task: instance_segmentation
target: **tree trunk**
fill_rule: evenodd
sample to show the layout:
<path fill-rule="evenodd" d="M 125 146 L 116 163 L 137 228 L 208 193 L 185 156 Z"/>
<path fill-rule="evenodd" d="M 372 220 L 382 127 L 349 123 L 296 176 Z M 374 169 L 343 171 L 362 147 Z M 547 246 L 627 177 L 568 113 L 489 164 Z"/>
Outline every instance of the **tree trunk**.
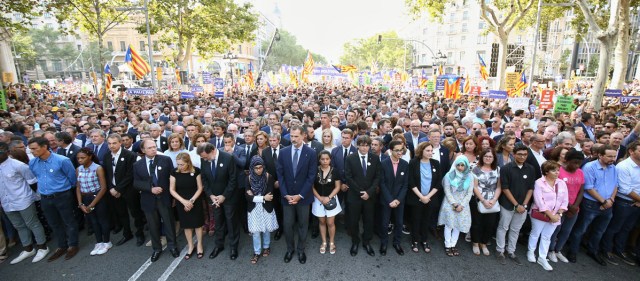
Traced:
<path fill-rule="evenodd" d="M 508 34 L 505 34 L 504 31 L 498 31 L 499 47 L 499 53 L 497 65 L 497 72 L 498 90 L 506 90 L 505 87 L 506 63 L 507 64 L 508 40 Z"/>
<path fill-rule="evenodd" d="M 100 63 L 104 62 L 103 61 L 102 52 L 103 32 L 101 24 L 101 14 L 100 1 L 95 0 L 94 5 L 96 11 L 97 23 L 97 30 L 96 35 L 98 38 L 98 58 Z M 102 85 L 105 89 L 102 98 L 103 106 L 103 110 L 107 109 L 108 100 L 107 93 L 105 76 L 104 72 L 104 68 L 99 65 L 97 66 L 100 70 Z M 97 85 L 96 88 L 96 95 L 99 95 L 100 89 Z"/>
<path fill-rule="evenodd" d="M 613 36 L 607 36 L 599 38 L 600 44 L 600 51 L 598 69 L 598 73 L 594 84 L 592 90 L 591 105 L 594 106 L 595 110 L 600 110 L 602 104 L 602 100 L 604 95 L 604 89 L 606 81 L 608 76 L 612 47 Z"/>
<path fill-rule="evenodd" d="M 189 70 L 188 67 L 189 66 L 188 62 L 190 61 L 192 54 L 192 44 L 193 38 L 188 38 L 185 46 L 183 50 L 183 54 L 179 60 L 179 65 L 180 69 L 184 71 Z"/>
<path fill-rule="evenodd" d="M 619 17 L 617 40 L 614 53 L 614 70 L 609 88 L 614 89 L 622 89 L 623 85 L 626 80 L 626 75 L 628 63 L 628 53 L 630 46 L 629 36 L 630 22 L 629 16 L 630 8 L 630 0 L 620 0 Z"/>

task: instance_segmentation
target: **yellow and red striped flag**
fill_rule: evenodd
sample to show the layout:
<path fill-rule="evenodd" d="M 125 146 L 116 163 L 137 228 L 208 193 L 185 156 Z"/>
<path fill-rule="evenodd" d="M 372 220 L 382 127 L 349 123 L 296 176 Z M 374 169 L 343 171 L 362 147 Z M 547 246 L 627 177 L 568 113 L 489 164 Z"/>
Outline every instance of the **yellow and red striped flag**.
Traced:
<path fill-rule="evenodd" d="M 471 89 L 471 80 L 470 82 L 469 77 L 467 74 L 465 80 L 464 91 L 462 91 L 466 94 L 470 94 L 469 93 Z"/>
<path fill-rule="evenodd" d="M 176 69 L 175 72 L 176 79 L 178 84 L 181 85 L 182 83 L 180 75 L 180 70 L 178 69 Z"/>
<path fill-rule="evenodd" d="M 444 97 L 448 99 L 459 99 L 460 97 L 460 82 L 461 80 L 459 76 L 452 76 L 444 80 L 445 82 Z"/>
<path fill-rule="evenodd" d="M 112 81 L 112 76 L 110 72 L 110 68 L 109 64 L 106 64 L 105 67 L 104 71 L 106 80 L 106 86 L 105 88 L 107 92 L 111 89 Z"/>
<path fill-rule="evenodd" d="M 488 71 L 487 73 L 486 65 L 482 57 L 481 57 L 479 53 L 478 55 L 480 67 L 480 73 L 483 80 L 487 81 L 487 80 L 489 76 Z"/>
<path fill-rule="evenodd" d="M 125 56 L 125 63 L 128 63 L 129 67 L 133 70 L 135 75 L 137 79 L 141 79 L 147 74 L 151 72 L 151 68 L 149 64 L 137 53 L 130 44 Z"/>
<path fill-rule="evenodd" d="M 357 67 L 353 65 L 332 65 L 337 71 L 341 73 L 356 72 L 358 71 Z"/>
<path fill-rule="evenodd" d="M 314 68 L 314 64 L 315 64 L 311 53 L 308 51 L 307 57 L 304 63 L 303 68 L 301 75 L 302 81 L 304 83 L 309 83 L 309 76 L 311 75 Z"/>
<path fill-rule="evenodd" d="M 516 86 L 515 92 L 515 96 L 522 96 L 522 92 L 528 85 L 527 79 L 525 74 L 524 70 L 522 70 L 521 75 L 521 77 L 517 85 Z"/>

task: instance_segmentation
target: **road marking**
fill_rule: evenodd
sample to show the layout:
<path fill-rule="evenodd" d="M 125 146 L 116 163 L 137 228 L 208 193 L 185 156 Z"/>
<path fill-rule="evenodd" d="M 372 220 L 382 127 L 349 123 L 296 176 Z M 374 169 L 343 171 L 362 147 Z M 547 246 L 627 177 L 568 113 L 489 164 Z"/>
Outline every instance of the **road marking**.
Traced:
<path fill-rule="evenodd" d="M 179 257 L 174 259 L 174 260 L 161 276 L 158 280 L 159 281 L 166 281 L 172 273 L 183 260 L 188 250 L 188 245 L 182 249 L 182 250 Z M 195 238 L 194 241 L 194 247 L 196 242 L 195 243 Z"/>
<path fill-rule="evenodd" d="M 152 263 L 149 257 L 142 266 L 127 280 L 130 281 L 136 281 L 147 269 Z M 166 248 L 166 246 L 162 248 L 162 250 L 163 252 Z"/>

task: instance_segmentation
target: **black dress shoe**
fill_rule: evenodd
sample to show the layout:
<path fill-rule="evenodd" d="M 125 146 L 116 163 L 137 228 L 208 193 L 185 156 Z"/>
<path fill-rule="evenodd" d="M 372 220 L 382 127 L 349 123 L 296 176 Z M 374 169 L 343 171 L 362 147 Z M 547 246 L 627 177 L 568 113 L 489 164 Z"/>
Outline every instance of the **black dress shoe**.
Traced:
<path fill-rule="evenodd" d="M 225 249 L 222 247 L 218 248 L 217 246 L 216 249 L 215 247 L 209 256 L 210 259 L 213 259 L 218 256 L 219 253 Z"/>
<path fill-rule="evenodd" d="M 306 262 L 306 254 L 303 252 L 299 252 L 298 255 L 298 257 L 300 264 L 305 264 Z"/>
<path fill-rule="evenodd" d="M 284 257 L 284 261 L 285 263 L 289 263 L 291 261 L 294 251 L 287 251 Z"/>
<path fill-rule="evenodd" d="M 368 255 L 373 256 L 375 256 L 375 252 L 371 246 L 369 245 L 371 244 L 364 244 L 363 247 L 366 251 Z"/>
<path fill-rule="evenodd" d="M 280 239 L 282 235 L 282 231 L 279 229 L 275 232 L 274 239 L 276 241 L 280 240 Z"/>
<path fill-rule="evenodd" d="M 381 245 L 380 250 L 380 255 L 382 256 L 386 256 L 387 250 L 387 246 L 385 245 Z"/>
<path fill-rule="evenodd" d="M 112 233 L 115 234 L 120 233 L 118 232 L 122 231 L 123 228 L 121 227 L 117 227 L 113 229 Z"/>
<path fill-rule="evenodd" d="M 142 236 L 137 236 L 136 239 L 136 246 L 138 247 L 142 246 L 145 242 L 145 238 L 143 234 Z"/>
<path fill-rule="evenodd" d="M 399 244 L 394 244 L 393 246 L 397 253 L 397 254 L 402 256 L 403 254 L 404 256 L 404 252 L 402 248 Z"/>
<path fill-rule="evenodd" d="M 131 236 L 125 236 L 117 242 L 116 243 L 115 245 L 117 246 L 121 246 L 122 245 L 133 238 L 132 234 Z"/>
<path fill-rule="evenodd" d="M 151 257 L 151 262 L 154 262 L 158 260 L 162 252 L 160 251 L 154 251 Z"/>
<path fill-rule="evenodd" d="M 231 260 L 235 260 L 237 259 L 238 255 L 237 249 L 231 249 L 230 254 L 230 258 Z"/>
<path fill-rule="evenodd" d="M 589 252 L 586 254 L 599 264 L 603 266 L 606 266 L 607 264 L 603 258 L 598 254 L 592 253 L 593 252 Z"/>
<path fill-rule="evenodd" d="M 356 256 L 358 252 L 358 245 L 357 243 L 353 243 L 351 247 L 350 252 L 351 256 Z"/>
<path fill-rule="evenodd" d="M 176 248 L 174 248 L 170 250 L 171 255 L 175 258 L 179 257 L 180 255 L 180 251 Z"/>

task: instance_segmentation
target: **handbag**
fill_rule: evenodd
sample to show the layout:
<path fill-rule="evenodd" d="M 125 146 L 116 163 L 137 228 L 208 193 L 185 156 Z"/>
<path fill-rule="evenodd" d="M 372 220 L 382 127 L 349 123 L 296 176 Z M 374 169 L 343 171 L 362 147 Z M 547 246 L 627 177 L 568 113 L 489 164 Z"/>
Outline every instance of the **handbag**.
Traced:
<path fill-rule="evenodd" d="M 478 200 L 477 208 L 479 213 L 484 214 L 495 213 L 500 212 L 500 206 L 497 202 L 489 209 L 488 209 L 479 201 Z"/>
<path fill-rule="evenodd" d="M 328 211 L 335 209 L 337 206 L 337 202 L 336 197 L 332 197 L 327 204 L 323 204 L 324 208 Z"/>
<path fill-rule="evenodd" d="M 551 220 L 545 213 L 536 208 L 537 209 L 532 208 L 531 211 L 531 217 L 538 220 L 545 222 L 550 222 Z M 557 204 L 557 184 L 554 184 L 554 190 L 556 194 L 556 203 L 554 203 L 554 210 L 555 208 L 555 204 Z"/>

